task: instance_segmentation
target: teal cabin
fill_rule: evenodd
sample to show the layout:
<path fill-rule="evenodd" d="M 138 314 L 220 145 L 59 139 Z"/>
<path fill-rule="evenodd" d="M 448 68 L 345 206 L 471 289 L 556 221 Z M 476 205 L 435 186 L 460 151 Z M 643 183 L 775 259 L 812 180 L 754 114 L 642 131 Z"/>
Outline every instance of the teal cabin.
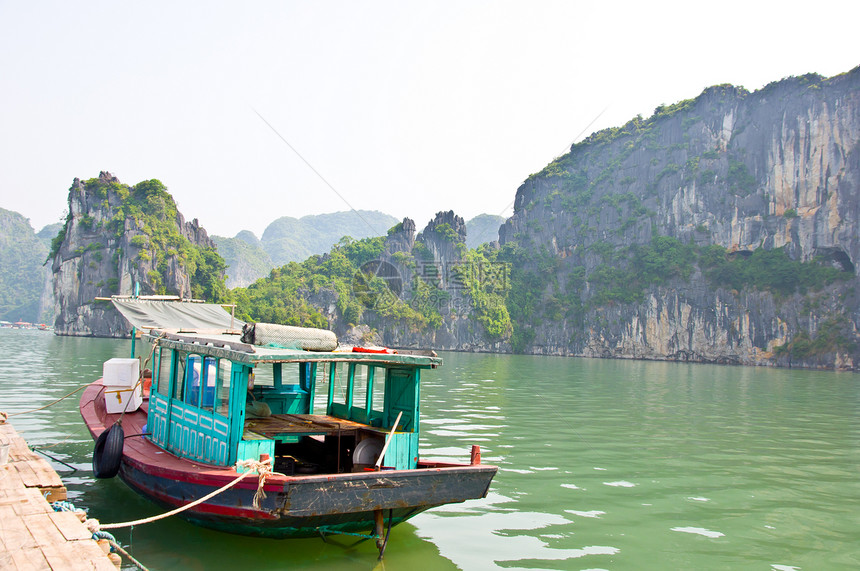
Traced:
<path fill-rule="evenodd" d="M 418 463 L 420 370 L 434 368 L 442 361 L 436 357 L 424 355 L 315 352 L 294 349 L 244 346 L 232 340 L 204 340 L 171 335 L 154 337 L 153 380 L 149 401 L 147 429 L 153 442 L 177 456 L 213 466 L 231 466 L 244 459 L 273 458 L 276 472 L 318 474 L 356 471 L 373 467 L 384 448 L 381 469 L 415 469 Z"/>

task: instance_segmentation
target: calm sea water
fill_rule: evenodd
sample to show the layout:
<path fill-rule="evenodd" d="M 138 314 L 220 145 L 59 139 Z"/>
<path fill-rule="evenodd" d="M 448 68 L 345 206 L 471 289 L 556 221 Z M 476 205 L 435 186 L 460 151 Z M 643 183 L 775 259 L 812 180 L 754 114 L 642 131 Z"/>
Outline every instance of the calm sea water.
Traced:
<path fill-rule="evenodd" d="M 422 392 L 422 456 L 467 461 L 471 444 L 481 444 L 484 462 L 501 467 L 487 499 L 431 510 L 393 529 L 383 563 L 378 562 L 372 542 L 254 539 L 204 530 L 175 518 L 116 532 L 117 537 L 150 569 L 448 569 L 860 569 L 860 377 L 854 374 L 644 362 L 445 353 L 445 366 L 425 375 Z M 102 361 L 128 353 L 127 341 L 63 338 L 45 332 L 0 330 L 0 411 L 17 412 L 41 406 L 100 376 Z M 120 480 L 96 481 L 90 472 L 92 442 L 77 413 L 77 395 L 42 411 L 16 416 L 10 421 L 32 444 L 67 465 L 51 461 L 69 487 L 70 499 L 106 524 L 159 514 L 159 509 L 130 491 Z"/>

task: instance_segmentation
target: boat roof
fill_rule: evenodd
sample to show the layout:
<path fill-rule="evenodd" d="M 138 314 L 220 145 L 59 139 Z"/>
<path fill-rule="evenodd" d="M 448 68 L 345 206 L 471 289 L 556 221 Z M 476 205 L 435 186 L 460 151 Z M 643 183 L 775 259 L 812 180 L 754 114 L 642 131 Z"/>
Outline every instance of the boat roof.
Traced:
<path fill-rule="evenodd" d="M 352 346 L 339 346 L 333 351 L 310 351 L 272 344 L 262 345 L 252 345 L 241 341 L 242 326 L 246 323 L 234 318 L 221 305 L 205 303 L 199 300 L 187 300 L 172 296 L 113 296 L 109 299 L 131 325 L 147 335 L 150 340 L 162 346 L 230 360 L 252 366 L 267 363 L 342 361 L 372 364 L 410 366 L 422 368 L 435 368 L 443 362 L 433 351 L 401 350 L 394 354 L 352 352 Z"/>
<path fill-rule="evenodd" d="M 241 332 L 244 322 L 234 318 L 221 305 L 205 303 L 200 300 L 188 300 L 173 296 L 113 296 L 109 299 L 132 326 L 142 331 L 158 330 L 179 332 L 184 331 L 193 331 L 199 333 Z"/>
<path fill-rule="evenodd" d="M 443 363 L 434 351 L 398 349 L 396 353 L 373 353 L 353 352 L 353 346 L 339 346 L 335 351 L 307 351 L 295 348 L 272 345 L 252 345 L 241 342 L 239 334 L 212 334 L 178 333 L 163 331 L 151 331 L 146 337 L 161 346 L 221 358 L 253 366 L 272 363 L 327 362 L 348 362 L 374 365 L 405 366 L 424 368 L 435 368 Z"/>

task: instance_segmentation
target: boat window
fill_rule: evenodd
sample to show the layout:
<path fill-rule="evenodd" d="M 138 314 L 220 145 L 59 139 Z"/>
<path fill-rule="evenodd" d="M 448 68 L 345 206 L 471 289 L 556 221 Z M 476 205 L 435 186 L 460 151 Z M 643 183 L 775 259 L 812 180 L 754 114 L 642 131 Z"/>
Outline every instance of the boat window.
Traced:
<path fill-rule="evenodd" d="M 297 385 L 301 384 L 300 367 L 298 363 L 284 363 L 282 366 L 282 385 Z"/>
<path fill-rule="evenodd" d="M 380 368 L 375 371 L 372 390 L 372 410 L 378 412 L 384 412 L 384 408 L 385 404 L 384 400 L 385 394 L 385 368 Z"/>
<path fill-rule="evenodd" d="M 217 371 L 217 363 L 215 358 L 211 357 L 204 357 L 202 370 L 203 378 L 201 382 L 201 398 L 200 407 L 208 411 L 212 412 L 214 407 Z"/>
<path fill-rule="evenodd" d="M 173 398 L 178 399 L 182 399 L 183 391 L 185 383 L 186 363 L 186 353 L 179 351 L 175 352 L 176 365 Z"/>
<path fill-rule="evenodd" d="M 274 376 L 273 367 L 263 366 L 259 366 L 254 368 L 254 387 L 274 387 Z"/>
<path fill-rule="evenodd" d="M 369 367 L 365 365 L 354 365 L 353 392 L 352 406 L 356 408 L 366 409 L 368 383 Z"/>
<path fill-rule="evenodd" d="M 195 406 L 199 406 L 199 401 L 202 372 L 202 358 L 198 355 L 188 355 L 186 363 L 186 376 L 184 401 L 188 404 Z"/>
<path fill-rule="evenodd" d="M 166 397 L 169 395 L 169 391 L 170 373 L 172 361 L 172 350 L 165 348 L 159 348 L 159 360 L 158 375 L 156 389 L 157 393 Z"/>
<path fill-rule="evenodd" d="M 318 365 L 318 372 L 316 380 L 316 389 L 313 400 L 311 414 L 325 414 L 328 399 L 329 385 L 329 378 L 331 363 L 325 362 Z"/>
<path fill-rule="evenodd" d="M 224 416 L 228 416 L 229 410 L 230 383 L 231 379 L 231 362 L 225 358 L 218 361 L 217 372 L 216 393 L 215 408 L 215 412 Z"/>
<path fill-rule="evenodd" d="M 334 374 L 331 380 L 332 384 L 331 391 L 332 389 L 332 403 L 341 404 L 347 404 L 348 382 L 348 366 L 334 366 L 337 364 L 333 363 L 331 365 L 334 370 Z"/>

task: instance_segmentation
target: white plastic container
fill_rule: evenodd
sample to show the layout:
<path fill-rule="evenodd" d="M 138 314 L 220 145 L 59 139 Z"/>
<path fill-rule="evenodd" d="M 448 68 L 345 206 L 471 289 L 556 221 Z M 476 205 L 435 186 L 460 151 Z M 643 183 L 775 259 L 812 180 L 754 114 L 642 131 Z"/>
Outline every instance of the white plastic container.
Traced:
<path fill-rule="evenodd" d="M 139 378 L 140 370 L 140 360 L 133 358 L 113 358 L 103 363 L 103 383 L 105 386 L 118 387 L 124 387 L 130 389 L 135 386 Z"/>
<path fill-rule="evenodd" d="M 103 363 L 103 378 L 106 412 L 112 414 L 126 412 L 132 412 L 138 409 L 142 402 L 142 385 L 137 383 L 140 377 L 140 360 L 132 358 L 113 358 Z"/>
<path fill-rule="evenodd" d="M 104 388 L 104 394 L 106 409 L 106 413 L 112 414 L 136 411 L 140 406 L 142 402 L 142 388 L 139 384 L 135 389 L 106 385 Z"/>

